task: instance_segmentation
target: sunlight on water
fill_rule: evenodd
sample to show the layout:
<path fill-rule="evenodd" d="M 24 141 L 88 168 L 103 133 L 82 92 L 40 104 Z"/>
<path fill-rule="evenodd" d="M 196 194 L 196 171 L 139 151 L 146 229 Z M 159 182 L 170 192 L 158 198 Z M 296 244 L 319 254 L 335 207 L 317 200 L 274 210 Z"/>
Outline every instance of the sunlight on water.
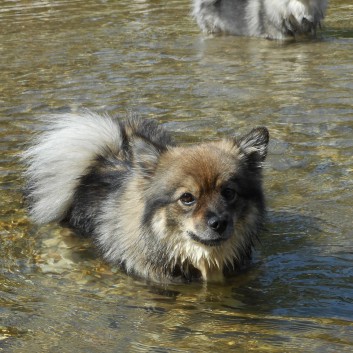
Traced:
<path fill-rule="evenodd" d="M 252 38 L 226 37 L 204 38 L 190 15 L 190 2 L 186 0 L 162 2 L 152 0 L 126 1 L 17 1 L 3 1 L 0 11 L 0 70 L 2 79 L 0 89 L 0 263 L 0 351 L 13 352 L 249 352 L 351 352 L 353 348 L 353 272 L 352 220 L 353 198 L 353 102 L 352 63 L 353 35 L 352 6 L 348 0 L 332 0 L 325 22 L 317 40 L 282 43 Z M 158 120 L 175 133 L 178 142 L 187 143 L 244 133 L 254 126 L 265 125 L 271 132 L 271 145 L 265 171 L 265 187 L 269 212 L 265 231 L 249 268 L 222 286 L 198 284 L 161 286 L 139 281 L 104 263 L 91 243 L 56 225 L 37 227 L 30 223 L 23 203 L 21 169 L 16 159 L 37 126 L 36 117 L 46 113 L 74 111 L 83 107 L 122 116 L 131 111 Z"/>

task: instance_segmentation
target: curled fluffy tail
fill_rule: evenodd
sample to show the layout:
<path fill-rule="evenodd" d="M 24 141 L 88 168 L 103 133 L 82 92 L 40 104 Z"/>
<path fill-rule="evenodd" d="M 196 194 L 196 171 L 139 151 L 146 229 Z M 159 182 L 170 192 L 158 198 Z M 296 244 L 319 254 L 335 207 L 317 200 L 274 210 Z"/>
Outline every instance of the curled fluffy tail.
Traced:
<path fill-rule="evenodd" d="M 62 220 L 71 206 L 75 190 L 79 183 L 79 179 L 87 170 L 95 159 L 105 151 L 120 152 L 122 145 L 121 129 L 118 122 L 107 116 L 102 116 L 89 112 L 54 115 L 44 119 L 47 129 L 36 137 L 31 147 L 22 154 L 22 159 L 26 166 L 25 176 L 28 182 L 27 187 L 27 193 L 30 204 L 30 215 L 37 223 L 44 223 Z"/>

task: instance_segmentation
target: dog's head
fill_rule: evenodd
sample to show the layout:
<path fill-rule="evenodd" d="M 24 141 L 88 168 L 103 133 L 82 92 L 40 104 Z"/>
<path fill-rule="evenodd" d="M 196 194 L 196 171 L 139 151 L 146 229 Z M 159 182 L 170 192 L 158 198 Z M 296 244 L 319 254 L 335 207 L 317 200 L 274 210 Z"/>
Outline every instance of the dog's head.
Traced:
<path fill-rule="evenodd" d="M 212 248 L 221 246 L 233 237 L 244 237 L 253 231 L 250 227 L 255 227 L 263 211 L 264 205 L 261 181 L 261 169 L 266 156 L 269 134 L 266 128 L 256 128 L 246 135 L 239 139 L 230 139 L 184 147 L 172 147 L 164 151 L 160 151 L 157 146 L 143 140 L 134 141 L 134 161 L 136 169 L 144 180 L 145 209 L 143 223 L 153 229 L 154 234 L 161 239 L 168 239 L 169 243 L 190 242 L 204 248 Z M 238 239 L 239 244 L 243 243 L 244 239 Z"/>

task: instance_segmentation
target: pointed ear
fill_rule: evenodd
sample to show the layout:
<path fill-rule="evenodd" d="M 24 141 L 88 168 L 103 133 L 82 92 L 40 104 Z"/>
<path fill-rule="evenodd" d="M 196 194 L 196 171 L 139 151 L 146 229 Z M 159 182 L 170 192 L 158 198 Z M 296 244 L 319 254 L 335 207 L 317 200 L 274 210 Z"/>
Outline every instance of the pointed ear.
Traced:
<path fill-rule="evenodd" d="M 260 163 L 264 161 L 266 157 L 267 153 L 267 149 L 269 141 L 269 133 L 266 127 L 259 127 L 252 130 L 247 134 L 239 139 L 237 142 L 238 146 L 246 156 L 247 160 L 250 162 L 249 164 L 255 167 L 260 167 Z"/>
<path fill-rule="evenodd" d="M 148 177 L 153 175 L 155 170 L 158 163 L 161 152 L 152 142 L 140 137 L 136 137 L 133 141 L 132 144 L 133 164 L 144 176 Z"/>

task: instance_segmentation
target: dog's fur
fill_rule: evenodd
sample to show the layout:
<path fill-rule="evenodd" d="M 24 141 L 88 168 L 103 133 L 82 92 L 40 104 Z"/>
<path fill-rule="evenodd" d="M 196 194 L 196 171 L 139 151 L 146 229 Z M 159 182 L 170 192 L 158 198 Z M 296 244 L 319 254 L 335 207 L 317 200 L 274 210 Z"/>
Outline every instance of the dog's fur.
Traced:
<path fill-rule="evenodd" d="M 201 29 L 207 33 L 225 33 L 237 35 L 263 37 L 271 39 L 277 39 L 281 40 L 294 37 L 303 34 L 315 34 L 317 26 L 324 17 L 327 5 L 327 0 L 193 0 L 193 15 Z"/>
<path fill-rule="evenodd" d="M 156 281 L 166 281 L 178 278 L 185 280 L 198 278 L 208 281 L 222 281 L 224 273 L 233 271 L 250 256 L 251 248 L 263 221 L 264 205 L 261 177 L 262 164 L 266 156 L 269 136 L 266 128 L 256 128 L 240 139 L 231 138 L 190 146 L 175 146 L 167 132 L 154 121 L 131 118 L 123 123 L 106 115 L 102 116 L 86 111 L 76 114 L 55 115 L 45 120 L 48 128 L 38 135 L 34 143 L 22 156 L 27 168 L 25 174 L 28 181 L 27 193 L 32 218 L 39 223 L 55 221 L 63 222 L 82 234 L 92 236 L 107 261 L 123 266 L 128 273 Z"/>

